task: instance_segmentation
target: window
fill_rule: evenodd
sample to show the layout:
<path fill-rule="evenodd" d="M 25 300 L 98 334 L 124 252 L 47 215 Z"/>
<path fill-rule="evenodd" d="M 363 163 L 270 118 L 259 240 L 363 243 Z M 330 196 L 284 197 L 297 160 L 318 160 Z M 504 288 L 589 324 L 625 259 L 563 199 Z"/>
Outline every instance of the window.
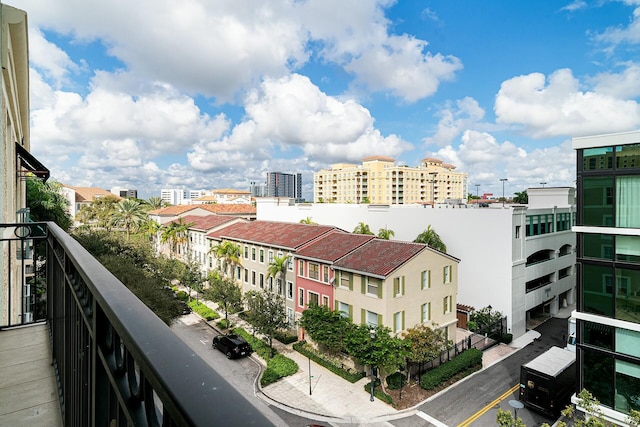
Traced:
<path fill-rule="evenodd" d="M 299 299 L 298 304 L 300 307 L 304 307 L 304 289 L 300 288 L 299 289 Z"/>
<path fill-rule="evenodd" d="M 256 272 L 254 271 L 252 271 L 252 275 L 251 284 L 252 286 L 256 286 Z"/>
<path fill-rule="evenodd" d="M 259 261 L 260 263 L 264 263 L 264 250 L 262 249 L 260 249 L 259 254 Z"/>
<path fill-rule="evenodd" d="M 404 276 L 400 276 L 402 277 L 397 277 L 393 279 L 394 293 L 394 297 L 399 297 L 403 295 L 404 295 Z"/>
<path fill-rule="evenodd" d="M 366 311 L 365 321 L 368 326 L 370 327 L 374 327 L 378 326 L 378 314 L 374 312 L 368 311 Z"/>
<path fill-rule="evenodd" d="M 272 250 L 269 250 L 268 253 L 268 263 L 271 264 L 273 262 L 274 258 L 274 254 Z"/>
<path fill-rule="evenodd" d="M 319 305 L 319 294 L 314 292 L 309 291 L 308 298 L 308 304 L 309 306 L 314 305 Z"/>
<path fill-rule="evenodd" d="M 340 279 L 339 284 L 341 288 L 346 289 L 352 289 L 352 275 L 349 273 L 341 272 L 340 275 Z"/>
<path fill-rule="evenodd" d="M 288 307 L 287 310 L 287 319 L 290 326 L 293 326 L 294 324 L 294 313 L 293 309 Z"/>
<path fill-rule="evenodd" d="M 426 270 L 421 272 L 421 289 L 429 289 L 431 286 L 431 277 L 430 270 Z"/>
<path fill-rule="evenodd" d="M 451 296 L 447 296 L 443 298 L 443 314 L 447 314 L 451 312 L 452 310 L 452 298 Z"/>
<path fill-rule="evenodd" d="M 276 281 L 277 285 L 277 291 L 278 295 L 282 295 L 282 281 L 279 277 Z"/>
<path fill-rule="evenodd" d="M 319 264 L 311 263 L 308 264 L 309 270 L 308 274 L 309 278 L 316 280 L 319 280 Z"/>
<path fill-rule="evenodd" d="M 431 304 L 432 303 L 428 302 L 421 305 L 421 322 L 424 323 L 431 320 Z"/>
<path fill-rule="evenodd" d="M 369 295 L 379 296 L 378 291 L 379 293 L 379 287 L 380 285 L 379 280 L 371 278 L 367 278 L 367 282 L 366 293 Z"/>
<path fill-rule="evenodd" d="M 451 274 L 451 266 L 445 266 L 443 269 L 443 283 L 445 284 L 450 283 L 452 279 Z"/>
<path fill-rule="evenodd" d="M 268 278 L 268 287 L 270 292 L 273 292 L 273 278 L 274 277 L 270 276 Z"/>
<path fill-rule="evenodd" d="M 289 271 L 293 271 L 293 258 L 290 254 L 287 259 L 288 260 L 287 264 L 287 268 Z"/>
<path fill-rule="evenodd" d="M 261 273 L 259 275 L 259 280 L 260 280 L 259 284 L 261 289 L 264 289 L 264 275 L 265 274 Z"/>
<path fill-rule="evenodd" d="M 298 263 L 298 276 L 304 277 L 304 262 L 303 260 L 299 260 Z"/>
<path fill-rule="evenodd" d="M 256 248 L 252 248 L 252 260 L 255 261 L 256 259 Z"/>
<path fill-rule="evenodd" d="M 323 265 L 323 282 L 325 283 L 329 283 L 329 267 L 325 265 L 324 267 Z"/>
<path fill-rule="evenodd" d="M 351 318 L 351 306 L 348 304 L 339 301 L 338 306 L 338 310 L 342 316 L 347 318 Z"/>
<path fill-rule="evenodd" d="M 293 282 L 287 281 L 287 299 L 292 300 L 293 300 Z"/>
<path fill-rule="evenodd" d="M 329 307 L 329 297 L 325 295 L 323 295 L 322 299 L 323 303 L 322 303 L 324 307 Z"/>
<path fill-rule="evenodd" d="M 404 311 L 399 311 L 401 312 L 396 312 L 394 315 L 394 327 L 393 329 L 395 333 L 398 333 L 404 329 Z"/>
<path fill-rule="evenodd" d="M 515 238 L 518 239 L 520 238 L 520 230 L 521 226 L 520 225 L 516 225 L 515 230 Z"/>
<path fill-rule="evenodd" d="M 237 266 L 236 269 L 236 276 L 239 281 L 241 278 L 241 272 L 242 270 L 240 266 Z"/>
<path fill-rule="evenodd" d="M 247 283 L 248 283 L 248 269 L 245 268 L 244 271 L 244 282 Z"/>

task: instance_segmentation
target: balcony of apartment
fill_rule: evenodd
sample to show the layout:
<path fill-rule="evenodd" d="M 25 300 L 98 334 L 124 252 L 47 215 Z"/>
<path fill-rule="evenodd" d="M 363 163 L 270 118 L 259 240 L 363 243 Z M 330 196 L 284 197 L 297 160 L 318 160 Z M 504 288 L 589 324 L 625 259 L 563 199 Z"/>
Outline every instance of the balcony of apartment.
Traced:
<path fill-rule="evenodd" d="M 178 337 L 150 310 L 76 241 L 53 223 L 28 223 L 24 224 L 0 224 L 0 238 L 4 276 L 0 277 L 2 301 L 0 319 L 0 425 L 13 426 L 208 426 L 220 421 L 227 425 L 272 425 L 266 418 Z M 16 248 L 32 247 L 30 260 L 16 255 Z M 25 265 L 36 266 L 33 274 L 25 274 Z"/>

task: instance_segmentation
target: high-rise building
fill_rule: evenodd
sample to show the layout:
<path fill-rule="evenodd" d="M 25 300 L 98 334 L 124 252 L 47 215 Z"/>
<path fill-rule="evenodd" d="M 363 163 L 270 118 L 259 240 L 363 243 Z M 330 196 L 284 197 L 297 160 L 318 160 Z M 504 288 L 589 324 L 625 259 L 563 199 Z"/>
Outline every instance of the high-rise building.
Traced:
<path fill-rule="evenodd" d="M 454 171 L 455 166 L 434 158 L 425 158 L 417 168 L 396 164 L 394 158 L 383 156 L 371 156 L 363 159 L 362 165 L 341 163 L 332 165 L 331 168 L 314 173 L 314 202 L 390 204 L 428 204 L 459 200 L 465 202 L 468 192 L 468 174 Z"/>
<path fill-rule="evenodd" d="M 266 183 L 267 192 L 266 197 L 283 197 L 294 198 L 299 202 L 302 198 L 302 179 L 300 173 L 295 174 L 289 174 L 278 172 L 267 172 L 267 185 Z"/>
<path fill-rule="evenodd" d="M 577 152 L 577 225 L 573 228 L 577 236 L 578 302 L 575 313 L 577 334 L 578 386 L 591 392 L 599 401 L 603 415 L 616 424 L 625 425 L 630 410 L 640 410 L 640 131 L 633 132 L 573 138 L 573 147 Z"/>
<path fill-rule="evenodd" d="M 114 187 L 109 191 L 113 194 L 123 198 L 137 198 L 137 190 L 133 189 L 128 189 L 120 187 Z"/>
<path fill-rule="evenodd" d="M 251 182 L 250 183 L 249 190 L 251 194 L 251 197 L 266 197 L 267 194 L 266 185 L 263 181 L 263 183 L 257 183 L 253 181 Z"/>

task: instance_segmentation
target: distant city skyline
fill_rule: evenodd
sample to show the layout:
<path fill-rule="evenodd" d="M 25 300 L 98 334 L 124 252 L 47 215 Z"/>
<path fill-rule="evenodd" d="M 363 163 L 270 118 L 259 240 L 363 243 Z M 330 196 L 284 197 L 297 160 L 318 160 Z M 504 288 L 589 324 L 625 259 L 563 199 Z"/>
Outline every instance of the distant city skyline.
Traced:
<path fill-rule="evenodd" d="M 52 172 L 52 178 L 68 185 L 137 188 L 142 199 L 159 194 L 161 188 L 248 188 L 251 182 L 262 182 L 267 171 L 279 170 L 302 175 L 304 198 L 311 199 L 313 172 L 340 162 L 360 163 L 365 156 L 390 156 L 400 164 L 415 166 L 425 157 L 436 157 L 469 174 L 470 192 L 501 194 L 504 177 L 506 197 L 532 186 L 572 186 L 575 179 L 575 154 L 571 148 L 571 137 L 640 129 L 640 69 L 635 52 L 640 39 L 640 1 L 490 2 L 403 2 L 386 0 L 242 2 L 223 3 L 191 0 L 186 4 L 164 1 L 124 2 L 17 0 L 8 3 L 28 12 L 30 30 L 31 150 Z"/>

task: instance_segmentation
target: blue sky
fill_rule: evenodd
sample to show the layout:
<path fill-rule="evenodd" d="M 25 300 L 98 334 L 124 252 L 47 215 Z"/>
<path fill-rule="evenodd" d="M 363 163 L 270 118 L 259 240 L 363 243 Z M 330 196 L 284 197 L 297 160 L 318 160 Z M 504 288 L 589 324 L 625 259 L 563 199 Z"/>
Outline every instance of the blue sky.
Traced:
<path fill-rule="evenodd" d="M 161 188 L 215 189 L 224 188 L 247 189 L 250 181 L 264 181 L 267 171 L 303 173 L 305 197 L 311 198 L 313 172 L 337 162 L 359 162 L 368 155 L 386 155 L 413 167 L 424 157 L 437 157 L 469 174 L 470 192 L 502 194 L 501 178 L 507 178 L 506 195 L 540 185 L 573 186 L 576 161 L 570 137 L 592 134 L 629 131 L 640 128 L 640 65 L 637 60 L 640 41 L 640 0 L 606 1 L 523 1 L 261 0 L 109 1 L 17 0 L 7 3 L 28 12 L 30 29 L 31 137 L 32 152 L 52 171 L 53 178 L 68 185 L 134 188 L 143 199 L 159 194 Z"/>

